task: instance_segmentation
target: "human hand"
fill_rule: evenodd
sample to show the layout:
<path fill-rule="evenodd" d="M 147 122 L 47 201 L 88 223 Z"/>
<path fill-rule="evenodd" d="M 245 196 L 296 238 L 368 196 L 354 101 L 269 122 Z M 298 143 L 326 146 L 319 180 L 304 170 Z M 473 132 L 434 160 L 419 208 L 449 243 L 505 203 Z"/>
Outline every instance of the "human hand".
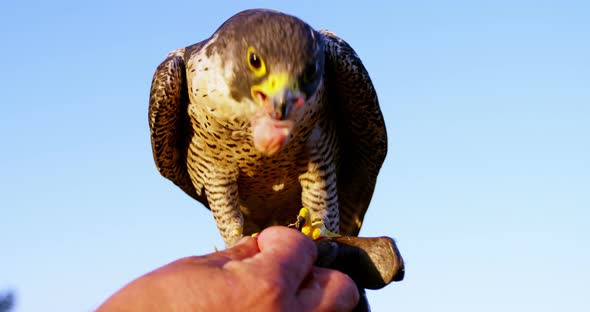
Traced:
<path fill-rule="evenodd" d="M 262 231 L 257 238 L 247 237 L 231 248 L 203 256 L 188 257 L 173 262 L 135 280 L 116 293 L 99 308 L 98 312 L 113 311 L 282 311 L 352 311 L 359 299 L 358 291 L 354 283 L 347 275 L 336 271 L 312 266 L 318 254 L 315 244 L 307 237 L 297 231 L 283 227 L 272 227 Z"/>

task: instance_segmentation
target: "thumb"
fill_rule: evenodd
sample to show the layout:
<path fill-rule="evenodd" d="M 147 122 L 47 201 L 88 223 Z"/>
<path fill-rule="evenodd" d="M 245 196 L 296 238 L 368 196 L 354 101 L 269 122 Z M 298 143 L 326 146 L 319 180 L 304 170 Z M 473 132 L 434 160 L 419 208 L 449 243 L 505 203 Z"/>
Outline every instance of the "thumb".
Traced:
<path fill-rule="evenodd" d="M 208 259 L 207 260 L 215 262 L 217 265 L 221 266 L 230 261 L 238 261 L 246 259 L 252 257 L 260 252 L 258 245 L 255 238 L 249 237 L 244 237 L 235 245 L 229 248 L 203 256 Z"/>

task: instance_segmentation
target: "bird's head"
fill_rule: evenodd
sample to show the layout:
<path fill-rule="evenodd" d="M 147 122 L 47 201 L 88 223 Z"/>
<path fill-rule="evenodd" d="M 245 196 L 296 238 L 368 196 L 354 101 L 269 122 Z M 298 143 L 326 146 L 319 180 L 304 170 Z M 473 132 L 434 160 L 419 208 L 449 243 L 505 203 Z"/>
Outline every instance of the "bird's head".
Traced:
<path fill-rule="evenodd" d="M 312 101 L 322 80 L 324 61 L 324 52 L 318 33 L 307 24 L 295 17 L 270 10 L 249 10 L 237 14 L 224 23 L 217 31 L 216 49 L 223 60 L 231 60 L 231 72 L 229 84 L 232 98 L 241 105 L 252 107 L 249 119 L 251 124 L 254 144 L 257 150 L 269 156 L 276 154 L 287 143 L 296 123 L 302 119 L 306 111 L 313 110 L 316 101 Z"/>

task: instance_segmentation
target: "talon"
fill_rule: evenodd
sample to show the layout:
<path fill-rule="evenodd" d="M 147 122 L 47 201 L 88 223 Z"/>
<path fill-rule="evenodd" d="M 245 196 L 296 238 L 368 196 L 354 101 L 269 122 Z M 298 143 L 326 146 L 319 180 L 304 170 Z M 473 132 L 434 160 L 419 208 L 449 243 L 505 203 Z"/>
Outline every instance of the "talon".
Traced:
<path fill-rule="evenodd" d="M 293 228 L 296 229 L 301 232 L 306 231 L 307 234 L 311 231 L 308 229 L 303 230 L 306 225 L 309 226 L 308 222 L 306 221 L 311 218 L 309 210 L 305 207 L 302 207 L 297 217 L 297 221 L 295 223 L 291 224 L 288 225 L 289 228 Z"/>
<path fill-rule="evenodd" d="M 334 233 L 327 230 L 323 221 L 319 220 L 311 222 L 311 215 L 310 210 L 303 206 L 300 211 L 295 224 L 292 224 L 293 227 L 297 228 L 305 235 L 313 239 L 313 240 L 317 240 L 323 237 L 339 237 L 340 235 Z"/>
<path fill-rule="evenodd" d="M 296 228 L 297 230 L 302 231 L 302 229 L 305 223 L 305 218 L 301 216 L 299 216 L 297 217 Z"/>

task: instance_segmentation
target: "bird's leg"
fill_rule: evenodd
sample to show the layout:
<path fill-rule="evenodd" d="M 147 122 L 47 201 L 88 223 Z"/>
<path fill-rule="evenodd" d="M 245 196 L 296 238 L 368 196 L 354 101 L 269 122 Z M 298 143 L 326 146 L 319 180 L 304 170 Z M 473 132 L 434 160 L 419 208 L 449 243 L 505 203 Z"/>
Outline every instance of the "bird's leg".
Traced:
<path fill-rule="evenodd" d="M 310 159 L 308 163 L 308 170 L 299 177 L 302 188 L 302 203 L 304 207 L 300 212 L 298 219 L 306 219 L 302 228 L 303 233 L 315 239 L 324 236 L 329 236 L 339 233 L 339 216 L 338 199 L 336 175 L 336 167 L 333 155 L 335 150 L 325 141 L 334 141 L 321 136 L 320 129 L 316 128 L 310 141 L 309 148 Z"/>
<path fill-rule="evenodd" d="M 217 226 L 227 247 L 233 246 L 242 237 L 243 229 L 243 216 L 239 208 L 238 191 L 237 183 L 230 181 L 225 181 L 226 179 L 220 177 L 217 179 L 210 179 L 206 185 L 206 190 L 207 198 Z"/>

